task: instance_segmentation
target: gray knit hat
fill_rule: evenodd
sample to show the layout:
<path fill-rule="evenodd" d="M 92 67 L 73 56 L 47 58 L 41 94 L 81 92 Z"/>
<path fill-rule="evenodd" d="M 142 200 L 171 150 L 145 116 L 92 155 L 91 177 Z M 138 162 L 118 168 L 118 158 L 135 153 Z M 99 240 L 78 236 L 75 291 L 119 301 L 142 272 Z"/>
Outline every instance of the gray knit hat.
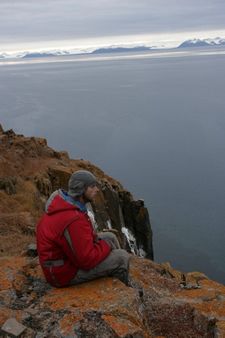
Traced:
<path fill-rule="evenodd" d="M 68 194 L 73 197 L 81 196 L 83 194 L 87 187 L 98 183 L 96 178 L 91 172 L 84 170 L 80 170 L 78 171 L 73 173 L 70 178 L 68 184 Z"/>

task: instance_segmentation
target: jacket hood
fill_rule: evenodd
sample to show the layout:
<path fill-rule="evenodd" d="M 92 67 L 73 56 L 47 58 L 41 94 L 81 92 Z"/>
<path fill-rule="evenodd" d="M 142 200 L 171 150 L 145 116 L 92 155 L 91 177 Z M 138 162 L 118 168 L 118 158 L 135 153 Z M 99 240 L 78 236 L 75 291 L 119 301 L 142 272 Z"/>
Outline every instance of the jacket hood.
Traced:
<path fill-rule="evenodd" d="M 74 210 L 79 208 L 75 205 L 64 199 L 64 192 L 60 189 L 51 194 L 51 195 L 47 201 L 45 207 L 45 212 L 50 215 L 55 213 L 70 210 Z"/>

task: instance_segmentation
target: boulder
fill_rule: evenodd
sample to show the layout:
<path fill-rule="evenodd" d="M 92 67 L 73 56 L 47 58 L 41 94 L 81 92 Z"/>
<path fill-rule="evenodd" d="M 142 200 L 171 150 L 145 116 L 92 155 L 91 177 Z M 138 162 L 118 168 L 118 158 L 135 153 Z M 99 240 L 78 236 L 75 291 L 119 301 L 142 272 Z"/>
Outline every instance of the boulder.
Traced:
<path fill-rule="evenodd" d="M 2 337 L 10 335 L 10 337 L 21 337 L 21 335 L 26 329 L 26 327 L 18 322 L 15 318 L 9 318 L 3 325 L 1 329 Z"/>

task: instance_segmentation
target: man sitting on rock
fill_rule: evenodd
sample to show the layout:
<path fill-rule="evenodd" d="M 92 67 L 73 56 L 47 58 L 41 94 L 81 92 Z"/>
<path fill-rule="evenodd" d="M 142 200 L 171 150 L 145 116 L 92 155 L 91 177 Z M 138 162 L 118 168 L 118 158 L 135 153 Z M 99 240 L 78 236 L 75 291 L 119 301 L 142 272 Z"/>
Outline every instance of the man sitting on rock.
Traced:
<path fill-rule="evenodd" d="M 125 250 L 121 249 L 118 241 L 115 235 L 110 232 L 105 232 L 96 234 L 89 218 L 85 204 L 92 201 L 99 190 L 97 184 L 97 180 L 93 174 L 83 169 L 72 174 L 69 180 L 68 187 L 68 192 L 59 189 L 51 195 L 46 204 L 46 211 L 37 226 L 37 248 L 40 262 L 47 281 L 52 285 L 56 287 L 62 287 L 70 285 L 74 285 L 101 277 L 106 276 L 112 276 L 116 277 L 126 284 L 128 284 L 129 255 Z"/>

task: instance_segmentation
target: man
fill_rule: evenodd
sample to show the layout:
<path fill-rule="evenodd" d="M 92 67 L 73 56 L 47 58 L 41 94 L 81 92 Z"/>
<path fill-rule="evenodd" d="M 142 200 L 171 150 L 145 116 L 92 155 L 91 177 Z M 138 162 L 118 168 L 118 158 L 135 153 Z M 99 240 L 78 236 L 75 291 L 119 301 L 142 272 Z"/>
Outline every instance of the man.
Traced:
<path fill-rule="evenodd" d="M 37 248 L 40 262 L 47 281 L 52 285 L 56 287 L 62 287 L 70 285 L 74 285 L 104 276 L 113 276 L 118 278 L 126 284 L 128 284 L 129 254 L 124 250 L 120 249 L 119 243 L 115 235 L 109 232 L 96 234 L 89 218 L 85 204 L 92 201 L 98 192 L 97 180 L 93 174 L 84 170 L 80 170 L 71 175 L 68 185 L 68 192 L 61 190 L 55 191 L 50 197 L 46 204 L 46 209 L 44 214 L 37 226 Z"/>

